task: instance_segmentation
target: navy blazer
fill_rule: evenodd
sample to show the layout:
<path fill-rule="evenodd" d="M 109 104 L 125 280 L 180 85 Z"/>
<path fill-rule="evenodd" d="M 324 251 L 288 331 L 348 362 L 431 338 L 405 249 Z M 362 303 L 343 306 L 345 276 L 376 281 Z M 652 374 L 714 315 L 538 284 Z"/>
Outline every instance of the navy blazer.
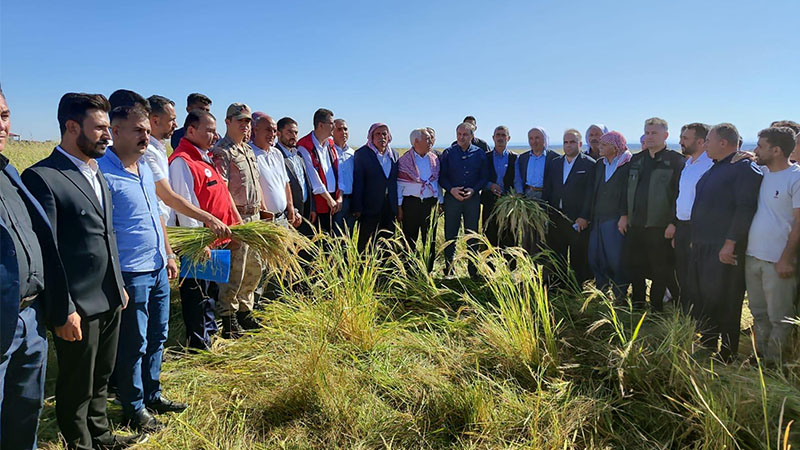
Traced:
<path fill-rule="evenodd" d="M 563 172 L 565 156 L 561 155 L 551 161 L 547 166 L 545 171 L 543 191 L 543 198 L 550 206 L 561 211 L 569 218 L 574 221 L 578 218 L 589 220 L 591 212 L 591 208 L 596 161 L 584 153 L 578 153 L 565 183 L 563 179 Z"/>
<path fill-rule="evenodd" d="M 372 149 L 365 145 L 357 150 L 354 155 L 353 190 L 350 207 L 351 213 L 361 213 L 361 215 L 381 215 L 384 201 L 388 201 L 393 215 L 397 215 L 398 200 L 397 195 L 397 176 L 398 172 L 397 155 L 392 149 L 392 163 L 389 178 L 386 177 L 375 153 Z"/>
<path fill-rule="evenodd" d="M 44 264 L 44 291 L 37 300 L 40 310 L 48 322 L 58 325 L 65 323 L 67 310 L 62 299 L 69 296 L 64 269 L 58 253 L 49 220 L 41 206 L 22 182 L 16 170 L 10 163 L 2 170 L 19 190 L 30 215 L 33 228 L 41 247 Z M 5 353 L 11 344 L 16 329 L 20 303 L 19 280 L 19 269 L 17 259 L 13 252 L 15 248 L 6 224 L 0 218 L 0 354 Z"/>
<path fill-rule="evenodd" d="M 59 253 L 43 250 L 45 260 L 59 256 L 70 264 L 64 267 L 70 296 L 57 298 L 58 315 L 51 319 L 53 325 L 63 325 L 67 314 L 77 311 L 83 318 L 92 317 L 113 310 L 125 303 L 117 244 L 112 221 L 112 201 L 109 189 L 101 171 L 97 172 L 104 200 L 103 207 L 89 183 L 72 161 L 55 149 L 51 155 L 24 171 L 22 177 L 28 189 L 39 202 L 49 219 Z"/>

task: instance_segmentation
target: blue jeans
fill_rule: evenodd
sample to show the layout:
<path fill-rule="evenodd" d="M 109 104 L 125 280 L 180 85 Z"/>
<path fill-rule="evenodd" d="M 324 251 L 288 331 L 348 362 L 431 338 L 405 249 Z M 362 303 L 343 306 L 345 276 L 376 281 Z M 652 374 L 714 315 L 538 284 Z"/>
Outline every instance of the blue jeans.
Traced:
<path fill-rule="evenodd" d="M 478 232 L 478 227 L 480 215 L 480 195 L 476 192 L 470 199 L 463 201 L 458 201 L 449 192 L 445 194 L 443 207 L 444 211 L 444 235 L 446 241 L 452 241 L 457 237 L 461 226 L 462 217 L 464 226 L 466 232 Z M 455 243 L 451 242 L 444 248 L 444 254 L 448 268 L 448 271 L 451 270 L 455 251 Z M 469 264 L 469 269 L 470 275 L 474 276 L 476 270 L 472 264 Z M 470 248 L 475 249 L 478 242 L 469 243 Z"/>
<path fill-rule="evenodd" d="M 610 287 L 616 300 L 623 300 L 627 292 L 629 281 L 623 266 L 623 252 L 625 237 L 619 231 L 617 226 L 618 218 L 593 223 L 589 239 L 588 259 L 590 267 L 595 277 L 595 283 L 597 288 L 604 291 Z"/>
<path fill-rule="evenodd" d="M 129 417 L 144 407 L 160 398 L 161 391 L 160 380 L 163 346 L 167 339 L 168 329 L 170 288 L 166 268 L 149 272 L 122 272 L 125 288 L 130 298 L 128 305 L 122 312 L 119 341 L 115 371 L 123 413 Z"/>
<path fill-rule="evenodd" d="M 0 449 L 23 449 L 36 448 L 39 415 L 42 407 L 48 347 L 44 328 L 38 321 L 38 303 L 20 311 L 12 342 L 7 352 L 0 356 Z"/>

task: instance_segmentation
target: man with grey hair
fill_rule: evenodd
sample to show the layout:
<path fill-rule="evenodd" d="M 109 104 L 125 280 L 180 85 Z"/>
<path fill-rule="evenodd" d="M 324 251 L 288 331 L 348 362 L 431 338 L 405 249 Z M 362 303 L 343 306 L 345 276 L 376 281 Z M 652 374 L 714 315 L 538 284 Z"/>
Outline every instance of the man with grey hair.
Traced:
<path fill-rule="evenodd" d="M 731 361 L 738 352 L 741 313 L 745 286 L 744 261 L 750 225 L 758 205 L 759 190 L 762 180 L 762 171 L 749 160 L 731 162 L 738 149 L 739 132 L 732 124 L 724 123 L 714 126 L 708 134 L 705 146 L 707 154 L 715 163 L 697 183 L 691 214 L 691 253 L 689 265 L 687 286 L 690 291 L 691 314 L 698 321 L 703 343 L 713 351 L 717 349 L 720 336 L 722 341 L 719 356 L 725 361 Z"/>
<path fill-rule="evenodd" d="M 620 233 L 626 235 L 628 270 L 632 283 L 632 304 L 635 309 L 645 308 L 646 288 L 645 278 L 651 279 L 650 298 L 651 309 L 656 312 L 662 311 L 664 294 L 667 287 L 675 300 L 680 299 L 675 270 L 674 251 L 671 244 L 676 228 L 676 204 L 680 175 L 686 160 L 681 153 L 667 148 L 668 126 L 665 120 L 655 117 L 646 120 L 644 126 L 644 149 L 631 158 L 627 189 L 627 215 L 621 217 L 618 226 Z"/>
<path fill-rule="evenodd" d="M 473 137 L 471 144 L 476 146 L 483 150 L 484 152 L 488 153 L 490 149 L 487 143 L 483 140 L 477 137 Z M 464 118 L 463 123 L 469 123 L 474 127 L 473 132 L 473 136 L 475 131 L 477 131 L 477 122 L 474 116 L 469 115 Z M 454 141 L 450 146 L 457 145 L 457 141 Z"/>
<path fill-rule="evenodd" d="M 589 126 L 586 132 L 585 139 L 588 149 L 584 152 L 595 160 L 600 160 L 600 138 L 609 131 L 605 125 L 596 123 Z"/>
<path fill-rule="evenodd" d="M 250 145 L 253 150 L 258 167 L 260 187 L 266 209 L 264 220 L 291 224 L 296 227 L 301 219 L 295 212 L 289 180 L 282 152 L 273 146 L 274 140 L 277 133 L 277 126 L 275 120 L 265 113 L 258 111 L 252 114 L 253 121 Z"/>
<path fill-rule="evenodd" d="M 416 246 L 417 239 L 421 234 L 422 240 L 422 253 L 427 251 L 426 259 L 426 265 L 429 272 L 433 269 L 435 254 L 435 241 L 438 218 L 437 207 L 443 200 L 438 182 L 440 166 L 439 159 L 435 153 L 431 152 L 432 146 L 432 138 L 426 128 L 413 129 L 409 137 L 413 147 L 398 159 L 397 189 L 398 193 L 398 216 L 401 223 L 404 235 L 412 251 Z"/>
<path fill-rule="evenodd" d="M 492 216 L 495 204 L 499 197 L 512 191 L 514 187 L 514 178 L 517 155 L 506 148 L 510 138 L 510 132 L 506 126 L 502 125 L 495 128 L 493 135 L 493 139 L 495 146 L 493 150 L 486 153 L 489 179 L 485 189 L 481 193 L 482 212 L 484 231 L 488 241 L 494 246 L 513 246 L 513 239 L 510 233 L 504 233 L 500 236 L 496 217 Z"/>
<path fill-rule="evenodd" d="M 339 174 L 338 187 L 341 192 L 342 200 L 342 208 L 333 216 L 334 232 L 340 235 L 352 233 L 353 228 L 355 224 L 355 217 L 351 214 L 350 207 L 353 191 L 354 159 L 355 149 L 351 148 L 347 143 L 349 136 L 349 130 L 347 122 L 341 118 L 334 119 L 334 128 L 332 134 L 334 145 L 339 158 L 338 167 Z"/>
<path fill-rule="evenodd" d="M 439 183 L 445 191 L 444 201 L 445 229 L 445 241 L 451 241 L 444 250 L 448 274 L 453 274 L 453 260 L 455 252 L 455 245 L 453 241 L 457 236 L 463 219 L 464 227 L 467 232 L 478 232 L 478 228 L 480 212 L 480 190 L 485 187 L 488 181 L 488 171 L 485 152 L 472 143 L 475 128 L 472 124 L 465 122 L 457 126 L 457 143 L 446 149 L 440 157 L 440 165 Z M 469 269 L 470 276 L 476 276 L 477 270 L 471 263 Z M 470 243 L 472 249 L 476 243 Z"/>

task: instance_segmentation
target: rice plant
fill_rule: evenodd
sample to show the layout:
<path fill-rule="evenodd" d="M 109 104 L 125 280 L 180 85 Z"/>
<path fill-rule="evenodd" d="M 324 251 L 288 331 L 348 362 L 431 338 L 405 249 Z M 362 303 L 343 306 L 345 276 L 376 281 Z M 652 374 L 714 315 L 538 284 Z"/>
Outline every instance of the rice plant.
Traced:
<path fill-rule="evenodd" d="M 296 277 L 302 272 L 297 255 L 299 251 L 308 249 L 310 244 L 307 239 L 294 230 L 276 224 L 272 222 L 255 221 L 231 226 L 232 240 L 239 244 L 247 244 L 250 250 L 256 252 L 269 271 L 280 273 L 286 276 Z M 208 257 L 208 249 L 221 243 L 208 228 L 167 227 L 167 237 L 174 251 L 194 265 L 204 262 Z"/>
<path fill-rule="evenodd" d="M 498 197 L 490 217 L 497 220 L 498 226 L 498 234 L 510 233 L 518 245 L 522 245 L 527 236 L 534 234 L 542 241 L 545 237 L 549 220 L 548 211 L 545 204 L 522 195 L 518 195 L 512 192 Z"/>

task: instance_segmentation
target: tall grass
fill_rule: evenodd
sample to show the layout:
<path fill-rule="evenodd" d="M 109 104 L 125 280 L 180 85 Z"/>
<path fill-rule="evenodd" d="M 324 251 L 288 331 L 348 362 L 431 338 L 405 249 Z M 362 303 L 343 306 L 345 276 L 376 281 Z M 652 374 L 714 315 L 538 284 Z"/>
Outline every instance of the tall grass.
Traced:
<path fill-rule="evenodd" d="M 680 314 L 653 316 L 615 307 L 599 293 L 551 286 L 538 263 L 519 249 L 500 250 L 483 243 L 481 251 L 464 255 L 477 265 L 482 280 L 443 280 L 424 270 L 424 259 L 404 245 L 399 234 L 362 254 L 350 239 L 322 237 L 315 240 L 304 278 L 296 286 L 287 286 L 260 314 L 264 327 L 246 339 L 215 342 L 210 351 L 191 356 L 171 356 L 164 367 L 163 384 L 167 397 L 188 401 L 192 406 L 180 415 L 165 416 L 168 430 L 153 436 L 143 449 L 385 448 L 682 449 L 765 449 L 797 443 L 798 435 L 789 425 L 800 416 L 800 395 L 795 369 L 762 371 L 743 364 L 721 365 L 698 350 L 694 323 Z M 52 441 L 43 448 L 57 448 Z"/>

